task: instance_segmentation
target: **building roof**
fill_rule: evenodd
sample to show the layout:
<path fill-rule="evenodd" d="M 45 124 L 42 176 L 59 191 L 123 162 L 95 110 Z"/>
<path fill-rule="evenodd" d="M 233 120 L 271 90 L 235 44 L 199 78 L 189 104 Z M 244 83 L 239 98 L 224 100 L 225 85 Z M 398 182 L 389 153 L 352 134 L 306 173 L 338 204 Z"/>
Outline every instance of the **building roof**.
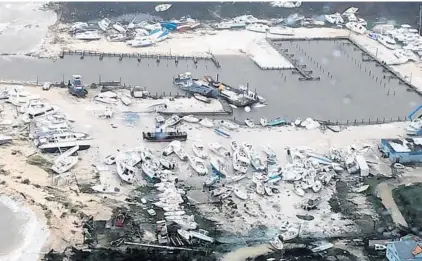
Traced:
<path fill-rule="evenodd" d="M 422 242 L 418 241 L 410 240 L 406 240 L 402 241 L 392 242 L 392 243 L 395 247 L 397 254 L 401 261 L 402 260 L 409 260 L 418 259 L 422 260 L 422 256 L 419 254 L 415 252 L 416 256 L 412 253 L 416 249 L 418 248 L 420 243 L 422 246 Z"/>

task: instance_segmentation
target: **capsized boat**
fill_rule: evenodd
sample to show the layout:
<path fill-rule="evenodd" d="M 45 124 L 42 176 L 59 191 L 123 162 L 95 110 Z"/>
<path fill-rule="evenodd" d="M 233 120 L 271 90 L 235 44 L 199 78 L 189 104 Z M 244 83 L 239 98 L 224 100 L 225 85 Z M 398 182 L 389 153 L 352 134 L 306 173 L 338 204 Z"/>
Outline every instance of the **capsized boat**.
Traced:
<path fill-rule="evenodd" d="M 219 143 L 209 143 L 208 146 L 210 150 L 219 156 L 223 157 L 230 156 L 230 152 L 224 147 Z"/>
<path fill-rule="evenodd" d="M 208 172 L 208 170 L 206 166 L 206 162 L 200 158 L 196 157 L 190 157 L 190 164 L 193 169 L 200 175 L 206 175 Z"/>
<path fill-rule="evenodd" d="M 208 156 L 205 149 L 204 145 L 201 143 L 193 143 L 192 148 L 193 151 L 196 156 L 202 159 L 206 159 Z"/>

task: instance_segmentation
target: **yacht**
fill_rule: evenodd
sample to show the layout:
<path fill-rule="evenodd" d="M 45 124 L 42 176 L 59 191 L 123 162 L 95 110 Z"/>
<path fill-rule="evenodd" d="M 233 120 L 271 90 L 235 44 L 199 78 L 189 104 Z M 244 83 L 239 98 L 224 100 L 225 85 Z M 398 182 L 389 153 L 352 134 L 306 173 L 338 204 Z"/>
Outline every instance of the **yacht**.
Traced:
<path fill-rule="evenodd" d="M 63 132 L 63 133 L 46 136 L 42 136 L 38 138 L 34 141 L 36 145 L 41 151 L 48 152 L 55 152 L 69 149 L 79 145 L 79 150 L 85 150 L 91 147 L 91 139 L 86 136 L 78 133 L 67 132 Z"/>
<path fill-rule="evenodd" d="M 341 13 L 334 13 L 336 14 L 326 15 L 325 14 L 325 19 L 328 23 L 335 24 L 343 24 L 344 22 L 344 20 L 340 14 Z"/>
<path fill-rule="evenodd" d="M 396 41 L 392 38 L 386 35 L 378 35 L 377 38 L 378 41 L 386 47 L 393 50 L 396 49 Z"/>
<path fill-rule="evenodd" d="M 268 25 L 261 24 L 255 23 L 251 24 L 250 23 L 247 27 L 246 25 L 246 30 L 253 31 L 253 32 L 266 33 L 269 28 Z"/>
<path fill-rule="evenodd" d="M 365 34 L 367 30 L 366 27 L 359 23 L 355 22 L 349 22 L 345 24 L 346 28 L 347 28 L 352 31 L 359 34 Z"/>
<path fill-rule="evenodd" d="M 34 119 L 44 116 L 52 114 L 56 112 L 56 108 L 47 103 L 44 103 L 37 99 L 32 100 L 28 101 L 28 103 L 21 108 L 21 111 L 24 111 L 25 114 L 23 119 L 25 122 L 29 122 Z"/>

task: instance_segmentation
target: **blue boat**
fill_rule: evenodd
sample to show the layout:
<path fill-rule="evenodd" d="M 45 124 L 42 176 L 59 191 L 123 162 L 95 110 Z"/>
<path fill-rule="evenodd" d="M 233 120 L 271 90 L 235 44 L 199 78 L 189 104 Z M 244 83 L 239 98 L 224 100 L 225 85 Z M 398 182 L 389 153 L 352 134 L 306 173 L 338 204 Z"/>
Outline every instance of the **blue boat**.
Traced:
<path fill-rule="evenodd" d="M 171 22 L 162 22 L 160 23 L 163 28 L 165 28 L 170 31 L 173 31 L 177 29 L 177 23 Z"/>
<path fill-rule="evenodd" d="M 213 172 L 216 176 L 223 177 L 223 178 L 227 176 L 228 176 L 227 171 L 227 165 L 222 158 L 211 158 L 210 162 L 211 164 L 211 168 Z"/>
<path fill-rule="evenodd" d="M 176 85 L 181 89 L 188 92 L 193 93 L 197 93 L 202 95 L 206 97 L 217 98 L 219 95 L 219 90 L 213 87 L 209 86 L 207 82 L 202 81 L 198 80 L 192 78 L 192 76 L 190 72 L 185 72 L 187 73 L 180 74 L 176 77 L 173 80 L 174 84 Z"/>
<path fill-rule="evenodd" d="M 226 138 L 229 138 L 230 136 L 230 134 L 219 128 L 216 128 L 215 130 L 215 134 L 216 132 L 217 134 Z"/>
<path fill-rule="evenodd" d="M 267 123 L 267 126 L 274 126 L 285 125 L 289 123 L 284 119 L 280 117 L 279 118 L 272 120 Z"/>

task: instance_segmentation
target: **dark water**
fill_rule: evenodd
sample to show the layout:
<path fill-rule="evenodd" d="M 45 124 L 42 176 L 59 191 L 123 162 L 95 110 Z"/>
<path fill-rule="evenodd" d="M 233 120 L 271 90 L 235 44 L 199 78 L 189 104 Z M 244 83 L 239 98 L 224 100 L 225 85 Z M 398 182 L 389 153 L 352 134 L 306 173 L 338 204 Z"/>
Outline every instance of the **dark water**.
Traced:
<path fill-rule="evenodd" d="M 296 12 L 306 15 L 313 15 L 328 14 L 338 12 L 342 12 L 352 6 L 359 8 L 359 16 L 373 21 L 378 20 L 393 19 L 405 23 L 416 25 L 418 21 L 419 9 L 420 2 L 346 2 L 305 2 L 298 8 L 293 9 L 279 8 L 273 8 L 268 2 L 264 3 L 256 2 L 252 3 L 240 2 L 236 3 L 230 2 L 221 3 L 215 2 L 175 2 L 171 8 L 165 12 L 156 13 L 154 7 L 160 3 L 154 2 L 71 2 L 60 3 L 61 21 L 86 21 L 98 19 L 105 17 L 115 17 L 127 14 L 144 14 L 159 15 L 165 20 L 176 18 L 177 19 L 186 15 L 202 20 L 215 20 L 221 18 L 226 18 L 246 14 L 251 14 L 260 18 L 277 18 L 284 17 Z"/>

